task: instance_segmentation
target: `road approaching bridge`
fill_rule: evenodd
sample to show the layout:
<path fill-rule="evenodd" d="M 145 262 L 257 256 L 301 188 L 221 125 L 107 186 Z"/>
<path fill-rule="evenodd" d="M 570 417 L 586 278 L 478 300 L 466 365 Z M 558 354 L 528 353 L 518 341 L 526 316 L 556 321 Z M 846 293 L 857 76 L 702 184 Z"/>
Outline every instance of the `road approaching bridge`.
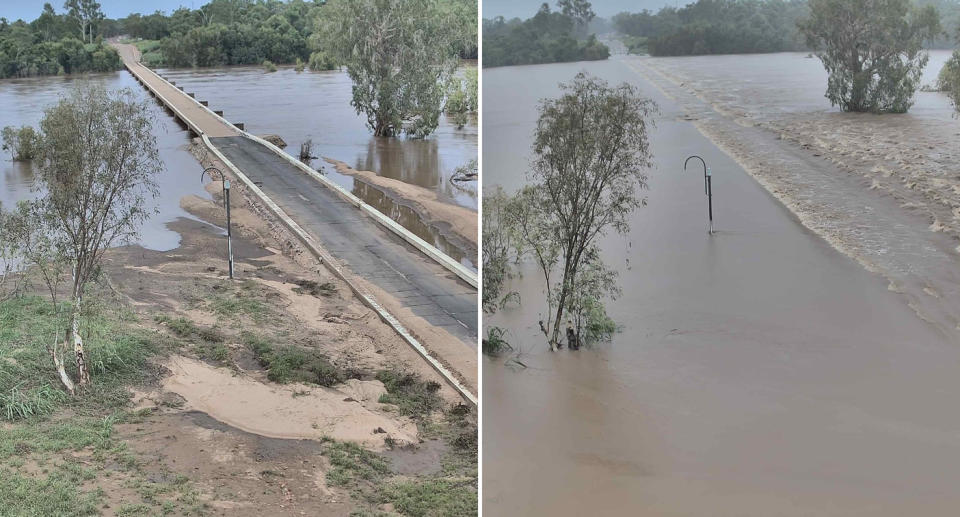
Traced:
<path fill-rule="evenodd" d="M 330 182 L 317 180 L 318 174 L 271 145 L 239 129 L 139 62 L 139 53 L 133 45 L 115 44 L 128 70 L 213 151 L 244 184 L 265 203 L 314 255 L 348 283 L 361 300 L 373 309 L 445 377 L 469 401 L 476 404 L 478 320 L 476 279 L 433 247 L 414 236 Z"/>

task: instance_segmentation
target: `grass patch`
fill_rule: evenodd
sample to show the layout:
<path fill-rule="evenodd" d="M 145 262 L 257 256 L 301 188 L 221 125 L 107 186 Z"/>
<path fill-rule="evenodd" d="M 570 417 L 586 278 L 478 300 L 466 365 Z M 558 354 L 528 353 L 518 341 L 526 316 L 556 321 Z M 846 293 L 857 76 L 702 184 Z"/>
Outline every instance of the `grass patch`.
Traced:
<path fill-rule="evenodd" d="M 342 382 L 346 379 L 346 374 L 334 365 L 323 355 L 318 352 L 293 346 L 275 346 L 262 337 L 245 331 L 240 335 L 244 343 L 254 354 L 260 365 L 267 369 L 268 380 L 279 383 L 300 382 L 317 384 L 329 387 Z"/>
<path fill-rule="evenodd" d="M 52 304 L 39 296 L 11 298 L 0 303 L 0 419 L 11 421 L 45 415 L 65 404 L 80 405 L 89 404 L 90 400 L 111 403 L 126 402 L 125 385 L 143 380 L 149 373 L 146 363 L 149 357 L 157 353 L 159 348 L 150 334 L 131 325 L 131 313 L 115 307 L 99 304 L 91 297 L 87 303 L 81 325 L 91 378 L 91 383 L 85 395 L 72 400 L 63 391 L 47 348 L 55 339 L 64 339 L 63 329 L 66 324 L 67 305 L 62 306 L 59 315 Z M 70 373 L 73 357 L 65 357 Z"/>
<path fill-rule="evenodd" d="M 381 396 L 379 402 L 393 404 L 399 407 L 400 413 L 421 420 L 425 419 L 434 411 L 442 407 L 442 400 L 438 392 L 441 386 L 433 381 L 423 381 L 417 374 L 404 372 L 397 370 L 382 370 L 375 375 L 385 386 L 388 392 Z"/>
<path fill-rule="evenodd" d="M 81 477 L 67 470 L 54 470 L 45 475 L 32 476 L 24 475 L 16 470 L 0 467 L 0 512 L 4 515 L 45 516 L 90 516 L 99 515 L 99 503 L 101 496 L 96 492 L 81 492 L 76 487 L 85 481 Z"/>
<path fill-rule="evenodd" d="M 388 461 L 379 455 L 350 442 L 341 442 L 327 441 L 323 454 L 327 456 L 333 468 L 327 474 L 327 482 L 333 486 L 354 487 L 361 481 L 366 481 L 372 483 L 377 483 L 391 473 Z"/>
<path fill-rule="evenodd" d="M 395 482 L 388 485 L 381 491 L 381 497 L 390 502 L 399 513 L 413 517 L 422 517 L 444 515 L 474 515 L 478 509 L 477 492 L 471 480 L 427 479 Z"/>
<path fill-rule="evenodd" d="M 329 297 L 334 295 L 337 291 L 335 284 L 328 282 L 320 283 L 309 280 L 298 280 L 294 282 L 299 287 L 293 288 L 293 292 L 300 294 L 308 294 L 317 297 Z"/>

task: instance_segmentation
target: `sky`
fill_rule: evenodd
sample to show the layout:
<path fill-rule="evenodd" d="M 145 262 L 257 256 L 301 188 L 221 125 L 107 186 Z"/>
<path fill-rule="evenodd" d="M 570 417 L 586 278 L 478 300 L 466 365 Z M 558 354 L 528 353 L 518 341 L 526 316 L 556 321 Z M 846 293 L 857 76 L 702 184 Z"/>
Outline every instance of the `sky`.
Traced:
<path fill-rule="evenodd" d="M 608 18 L 622 11 L 639 12 L 645 8 L 654 11 L 666 5 L 682 6 L 693 0 L 591 0 L 594 11 L 598 16 Z M 483 8 L 482 17 L 487 18 L 492 18 L 496 16 L 503 16 L 508 19 L 513 17 L 526 18 L 532 17 L 544 0 L 483 0 Z M 556 0 L 548 0 L 552 10 L 556 7 Z"/>
<path fill-rule="evenodd" d="M 121 18 L 135 12 L 148 14 L 158 10 L 165 11 L 169 13 L 181 6 L 199 8 L 210 0 L 99 0 L 102 10 L 108 18 Z M 11 21 L 18 19 L 29 21 L 36 19 L 42 11 L 44 3 L 49 2 L 59 14 L 65 11 L 62 7 L 64 0 L 0 0 L 0 17 L 4 17 Z"/>

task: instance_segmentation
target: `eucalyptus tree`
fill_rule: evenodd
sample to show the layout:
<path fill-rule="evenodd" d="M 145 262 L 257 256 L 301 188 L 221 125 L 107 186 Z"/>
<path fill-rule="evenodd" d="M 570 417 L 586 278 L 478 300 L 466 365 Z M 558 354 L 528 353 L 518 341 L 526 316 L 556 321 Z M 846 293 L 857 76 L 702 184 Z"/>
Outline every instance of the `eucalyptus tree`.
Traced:
<path fill-rule="evenodd" d="M 76 20 L 80 27 L 81 31 L 81 40 L 92 43 L 94 34 L 94 26 L 105 18 L 100 5 L 96 0 L 66 0 L 63 7 L 67 10 L 68 16 Z"/>
<path fill-rule="evenodd" d="M 814 49 L 828 73 L 827 97 L 831 103 L 845 111 L 860 112 L 906 112 L 912 104 L 913 95 L 920 84 L 922 70 L 928 61 L 929 55 L 923 48 L 924 41 L 932 39 L 941 32 L 938 12 L 933 6 L 915 7 L 910 0 L 809 0 L 810 16 L 798 24 L 810 47 Z"/>
<path fill-rule="evenodd" d="M 590 312 L 597 313 L 596 306 L 602 298 L 618 294 L 612 273 L 604 267 L 596 246 L 598 238 L 611 231 L 622 234 L 629 231 L 628 216 L 646 202 L 638 193 L 647 187 L 645 170 L 653 163 L 647 135 L 658 107 L 629 84 L 611 86 L 605 81 L 580 73 L 571 82 L 561 85 L 562 96 L 541 101 L 533 146 L 534 158 L 529 176 L 530 183 L 516 195 L 509 211 L 509 223 L 520 253 L 532 255 L 543 276 L 548 312 L 540 327 L 552 349 L 559 344 L 559 332 L 566 316 L 578 318 L 578 328 Z"/>
<path fill-rule="evenodd" d="M 443 106 L 445 86 L 458 65 L 458 54 L 463 45 L 459 31 L 461 24 L 454 13 L 438 0 L 330 0 L 319 11 L 317 30 L 322 47 L 337 63 L 344 65 L 353 83 L 351 103 L 358 113 L 366 116 L 369 128 L 378 136 L 396 136 L 402 133 L 415 137 L 425 137 L 436 129 Z"/>
<path fill-rule="evenodd" d="M 36 187 L 46 194 L 26 209 L 32 215 L 23 222 L 36 224 L 23 235 L 32 235 L 36 242 L 47 242 L 43 247 L 51 262 L 66 264 L 70 274 L 70 313 L 64 348 L 72 346 L 76 369 L 76 382 L 82 386 L 90 381 L 80 329 L 82 302 L 86 287 L 98 272 L 105 252 L 112 246 L 128 242 L 137 235 L 140 224 L 151 214 L 146 205 L 148 198 L 154 198 L 158 192 L 155 177 L 162 169 L 147 104 L 136 99 L 130 89 L 110 92 L 100 85 L 82 83 L 56 105 L 46 110 L 40 125 L 38 154 L 36 162 Z M 64 381 L 65 386 L 72 390 L 72 385 Z"/>

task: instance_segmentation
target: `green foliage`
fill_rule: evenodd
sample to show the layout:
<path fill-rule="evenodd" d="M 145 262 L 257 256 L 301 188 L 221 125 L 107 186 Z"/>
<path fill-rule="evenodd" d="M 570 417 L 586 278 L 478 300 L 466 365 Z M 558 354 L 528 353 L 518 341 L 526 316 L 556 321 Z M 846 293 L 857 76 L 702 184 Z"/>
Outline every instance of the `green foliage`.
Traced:
<path fill-rule="evenodd" d="M 490 20 L 484 19 L 483 26 L 484 49 L 483 56 L 483 66 L 488 67 L 589 60 L 603 60 L 609 58 L 609 49 L 592 35 L 584 39 L 577 38 L 578 18 L 574 18 L 578 9 L 568 10 L 568 15 L 561 12 L 551 12 L 548 4 L 544 3 L 534 17 L 524 21 L 517 19 L 507 21 L 500 17 Z"/>
<path fill-rule="evenodd" d="M 395 136 L 403 133 L 416 138 L 426 137 L 437 128 L 444 97 L 444 85 L 458 64 L 459 25 L 456 20 L 443 15 L 440 3 L 432 0 L 329 0 L 320 11 L 318 32 L 321 45 L 340 63 L 344 65 L 354 85 L 352 103 L 358 114 L 366 115 L 369 127 L 376 136 Z"/>
<path fill-rule="evenodd" d="M 296 60 L 294 69 L 298 73 L 302 72 L 305 70 L 306 66 L 302 59 L 298 57 Z"/>
<path fill-rule="evenodd" d="M 296 382 L 311 383 L 329 387 L 343 382 L 346 378 L 346 374 L 335 366 L 323 355 L 316 351 L 292 346 L 275 347 L 262 337 L 252 333 L 244 332 L 241 337 L 261 365 L 268 370 L 268 379 L 274 382 L 283 383 Z"/>
<path fill-rule="evenodd" d="M 277 67 L 274 63 L 269 60 L 264 60 L 262 64 L 262 66 L 265 70 L 268 73 L 275 72 L 277 71 Z"/>
<path fill-rule="evenodd" d="M 380 402 L 397 405 L 401 413 L 418 419 L 426 418 L 432 412 L 442 407 L 442 400 L 439 394 L 440 385 L 432 381 L 423 381 L 417 374 L 393 370 L 384 370 L 377 373 L 376 378 L 385 384 L 388 393 L 381 396 Z"/>
<path fill-rule="evenodd" d="M 937 89 L 947 95 L 951 101 L 955 110 L 960 110 L 960 50 L 955 50 L 939 73 L 937 81 Z"/>
<path fill-rule="evenodd" d="M 511 252 L 515 249 L 516 245 L 507 220 L 508 198 L 499 186 L 485 193 L 483 197 L 482 230 L 482 276 L 483 280 L 482 299 L 482 310 L 491 314 L 502 308 L 512 299 L 519 301 L 519 293 L 507 291 L 507 286 L 511 276 Z"/>
<path fill-rule="evenodd" d="M 38 297 L 15 297 L 0 302 L 0 420 L 17 420 L 48 414 L 69 401 L 62 390 L 48 348 L 66 322 L 62 315 L 66 309 L 56 312 L 50 302 Z M 158 352 L 157 346 L 143 333 L 122 320 L 120 312 L 114 307 L 99 307 L 92 298 L 88 303 L 81 332 L 85 332 L 85 345 L 91 376 L 98 389 L 101 400 L 125 399 L 126 385 L 144 377 L 147 359 Z M 65 337 L 61 330 L 59 334 L 61 340 Z"/>
<path fill-rule="evenodd" d="M 320 71 L 333 70 L 337 68 L 336 62 L 326 53 L 322 51 L 311 52 L 309 59 L 309 69 L 315 71 Z"/>
<path fill-rule="evenodd" d="M 653 102 L 640 96 L 636 88 L 626 83 L 611 88 L 606 82 L 580 73 L 569 83 L 560 85 L 563 93 L 559 98 L 542 100 L 533 146 L 535 156 L 528 184 L 507 203 L 498 218 L 519 260 L 526 257 L 533 258 L 542 274 L 548 308 L 545 321 L 539 323 L 551 347 L 557 346 L 561 328 L 567 318 L 576 318 L 578 333 L 588 306 L 617 293 L 613 273 L 605 269 L 595 246 L 596 238 L 611 231 L 623 234 L 629 231 L 628 215 L 646 202 L 636 192 L 647 187 L 644 171 L 652 162 L 647 134 L 657 107 Z"/>
<path fill-rule="evenodd" d="M 471 480 L 429 479 L 400 481 L 388 485 L 384 491 L 383 497 L 389 500 L 397 511 L 403 515 L 417 517 L 471 515 L 476 513 L 478 504 L 477 497 L 477 492 Z"/>
<path fill-rule="evenodd" d="M 797 27 L 797 21 L 808 14 L 807 0 L 699 0 L 682 8 L 664 7 L 655 14 L 646 9 L 638 13 L 620 13 L 612 18 L 614 29 L 626 36 L 625 43 L 631 52 L 647 52 L 656 56 L 777 52 L 805 49 L 804 41 Z"/>
<path fill-rule="evenodd" d="M 14 161 L 26 161 L 33 160 L 36 156 L 38 152 L 39 138 L 35 130 L 30 126 L 23 126 L 18 129 L 11 126 L 6 126 L 0 131 L 0 135 L 2 135 L 3 149 L 9 151 Z"/>
<path fill-rule="evenodd" d="M 327 479 L 330 485 L 351 487 L 360 481 L 377 482 L 390 474 L 389 462 L 381 456 L 365 449 L 356 444 L 349 442 L 331 442 L 326 443 L 323 453 L 329 459 L 332 469 L 327 474 Z"/>
<path fill-rule="evenodd" d="M 511 350 L 512 346 L 503 338 L 506 333 L 506 330 L 495 326 L 488 328 L 488 337 L 482 340 L 482 353 L 489 355 L 497 355 L 507 350 Z"/>
<path fill-rule="evenodd" d="M 930 56 L 923 48 L 923 42 L 941 31 L 938 13 L 934 7 L 916 8 L 907 0 L 810 0 L 810 16 L 799 24 L 809 46 L 815 50 L 828 74 L 827 97 L 831 103 L 845 111 L 882 113 L 886 112 L 903 113 L 912 105 L 913 94 L 919 85 L 922 71 Z"/>
<path fill-rule="evenodd" d="M 444 112 L 453 117 L 458 129 L 463 128 L 469 121 L 469 116 L 477 112 L 479 102 L 478 83 L 478 69 L 470 67 L 465 70 L 463 78 L 453 76 L 448 80 Z"/>

